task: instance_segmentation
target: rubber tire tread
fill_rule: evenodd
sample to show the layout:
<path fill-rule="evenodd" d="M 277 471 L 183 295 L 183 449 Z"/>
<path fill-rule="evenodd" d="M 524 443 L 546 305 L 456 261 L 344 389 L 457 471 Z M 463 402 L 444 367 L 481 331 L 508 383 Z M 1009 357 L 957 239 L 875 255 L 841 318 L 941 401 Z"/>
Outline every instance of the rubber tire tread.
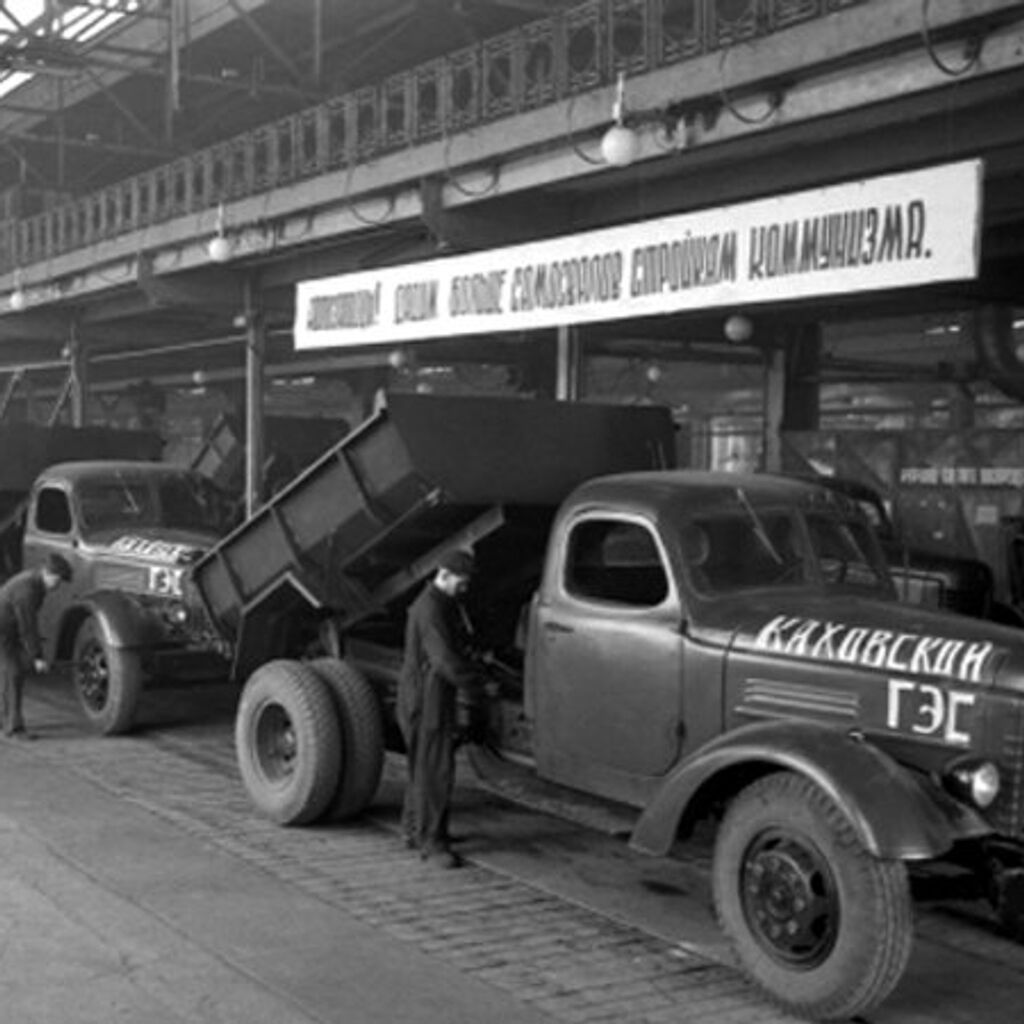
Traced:
<path fill-rule="evenodd" d="M 75 690 L 81 708 L 90 726 L 102 735 L 109 736 L 124 734 L 133 727 L 144 680 L 140 654 L 136 651 L 113 647 L 106 642 L 95 618 L 90 616 L 80 626 L 75 638 L 73 653 L 73 660 L 76 666 L 81 661 L 84 648 L 87 642 L 96 641 L 103 647 L 108 673 L 108 697 L 102 711 L 98 713 L 89 708 L 81 694 L 77 676 L 78 668 L 73 669 Z"/>
<path fill-rule="evenodd" d="M 343 821 L 361 813 L 371 802 L 378 789 L 383 771 L 385 746 L 382 714 L 376 694 L 364 674 L 345 661 L 327 657 L 314 660 L 309 664 L 329 688 L 336 705 L 342 738 L 341 750 L 342 754 L 336 789 L 325 815 L 332 820 Z"/>
<path fill-rule="evenodd" d="M 913 942 L 913 911 L 905 864 L 899 861 L 881 861 L 864 848 L 848 819 L 823 790 L 806 777 L 790 772 L 777 772 L 757 780 L 740 793 L 728 807 L 717 836 L 712 867 L 714 905 L 718 921 L 742 966 L 773 1002 L 789 1011 L 820 1020 L 845 1020 L 868 1013 L 889 995 L 904 974 Z M 789 827 L 794 822 L 809 823 L 808 836 L 827 856 L 840 894 L 840 931 L 833 954 L 820 966 L 809 970 L 788 970 L 763 951 L 746 925 L 739 893 L 739 867 L 744 851 L 758 833 L 769 827 Z M 846 959 L 837 963 L 834 956 L 841 947 Z"/>
<path fill-rule="evenodd" d="M 302 825 L 312 823 L 322 816 L 334 793 L 341 761 L 341 736 L 335 704 L 327 686 L 313 669 L 300 661 L 276 660 L 262 665 L 251 675 L 242 692 L 235 718 L 236 757 L 243 783 L 253 803 L 265 815 L 281 825 Z M 276 703 L 288 715 L 296 734 L 296 764 L 292 777 L 282 783 L 269 779 L 259 765 L 254 731 L 263 712 Z"/>

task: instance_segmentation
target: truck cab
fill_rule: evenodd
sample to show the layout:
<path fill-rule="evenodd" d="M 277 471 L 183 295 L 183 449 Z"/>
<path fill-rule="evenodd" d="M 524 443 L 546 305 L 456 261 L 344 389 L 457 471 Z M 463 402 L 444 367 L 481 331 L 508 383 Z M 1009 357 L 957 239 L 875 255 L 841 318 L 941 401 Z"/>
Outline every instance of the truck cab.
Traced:
<path fill-rule="evenodd" d="M 620 475 L 585 484 L 565 503 L 554 526 L 547 565 L 533 606 L 526 683 L 534 712 L 537 767 L 544 776 L 638 806 L 646 805 L 672 766 L 725 729 L 729 713 L 726 699 L 727 653 L 759 601 L 773 607 L 785 595 L 791 607 L 813 607 L 827 592 L 891 600 L 895 595 L 876 539 L 855 506 L 838 495 L 773 478 L 670 473 Z"/>
<path fill-rule="evenodd" d="M 147 684 L 224 675 L 225 663 L 217 638 L 189 576 L 189 568 L 227 529 L 228 502 L 224 495 L 199 473 L 149 461 L 103 461 L 55 464 L 42 472 L 31 489 L 22 542 L 24 568 L 36 567 L 52 552 L 61 554 L 73 566 L 72 582 L 48 595 L 41 610 L 40 624 L 47 660 L 72 663 L 72 679 L 89 723 L 103 733 L 123 732 L 131 726 L 141 689 Z"/>
<path fill-rule="evenodd" d="M 913 928 L 907 864 L 948 858 L 980 875 L 1006 928 L 1024 932 L 1024 643 L 1020 630 L 900 602 L 873 526 L 852 497 L 812 481 L 765 475 L 687 472 L 663 468 L 671 433 L 653 409 L 403 396 L 362 425 L 197 562 L 195 580 L 245 682 L 236 719 L 236 749 L 242 780 L 256 807 L 278 822 L 290 824 L 353 817 L 374 798 L 386 743 L 398 743 L 393 712 L 406 606 L 448 549 L 474 547 L 478 635 L 495 653 L 479 669 L 491 683 L 464 723 L 470 763 L 489 782 L 513 778 L 520 795 L 535 781 L 548 808 L 554 788 L 564 803 L 600 800 L 631 816 L 634 849 L 665 856 L 702 821 L 715 828 L 712 882 L 717 917 L 741 964 L 772 1000 L 802 1015 L 836 1020 L 867 1013 L 892 991 L 909 960 Z"/>

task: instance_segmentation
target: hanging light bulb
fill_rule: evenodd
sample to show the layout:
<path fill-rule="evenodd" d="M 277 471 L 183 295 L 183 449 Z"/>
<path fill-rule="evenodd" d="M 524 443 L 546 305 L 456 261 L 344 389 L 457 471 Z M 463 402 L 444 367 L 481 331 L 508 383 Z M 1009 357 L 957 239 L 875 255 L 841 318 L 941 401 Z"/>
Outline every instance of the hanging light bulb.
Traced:
<path fill-rule="evenodd" d="M 226 238 L 224 223 L 224 204 L 220 203 L 217 210 L 216 235 L 208 242 L 207 251 L 211 260 L 220 263 L 226 262 L 231 259 L 234 247 L 230 239 Z"/>
<path fill-rule="evenodd" d="M 25 309 L 28 303 L 28 297 L 22 286 L 20 267 L 15 269 L 13 273 L 14 283 L 14 289 L 9 298 L 9 305 L 12 310 L 19 311 Z"/>
<path fill-rule="evenodd" d="M 728 341 L 735 343 L 744 343 L 750 340 L 753 335 L 754 327 L 750 318 L 742 314 L 733 314 L 727 318 L 723 326 L 723 332 Z"/>
<path fill-rule="evenodd" d="M 624 123 L 625 109 L 625 72 L 620 72 L 618 76 L 616 98 L 613 108 L 613 117 L 614 123 L 605 133 L 601 142 L 601 152 L 605 162 L 613 166 L 622 167 L 628 166 L 636 159 L 639 149 L 639 139 L 636 132 Z"/>

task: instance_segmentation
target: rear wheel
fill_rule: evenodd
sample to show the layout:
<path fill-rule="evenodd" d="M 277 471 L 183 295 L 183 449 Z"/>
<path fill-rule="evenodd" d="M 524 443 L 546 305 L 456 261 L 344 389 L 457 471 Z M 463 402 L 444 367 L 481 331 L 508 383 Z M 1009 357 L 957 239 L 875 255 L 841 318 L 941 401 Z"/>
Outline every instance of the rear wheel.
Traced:
<path fill-rule="evenodd" d="M 259 810 L 278 823 L 288 825 L 308 824 L 321 816 L 334 795 L 341 761 L 341 742 L 337 712 L 327 686 L 312 668 L 299 662 L 280 660 L 261 665 L 247 682 L 240 699 L 235 726 L 236 755 L 242 780 L 250 797 Z"/>
<path fill-rule="evenodd" d="M 865 850 L 849 822 L 831 799 L 807 778 L 784 771 L 761 779 L 747 788 L 732 802 L 719 829 L 713 863 L 713 888 L 717 917 L 743 967 L 771 998 L 788 1009 L 816 1019 L 845 1019 L 866 1013 L 881 1002 L 897 984 L 908 962 L 912 938 L 912 912 L 905 867 L 901 862 L 878 860 Z"/>
<path fill-rule="evenodd" d="M 329 687 L 336 705 L 341 735 L 341 761 L 336 789 L 327 812 L 329 817 L 340 821 L 360 813 L 370 803 L 378 788 L 384 764 L 384 739 L 382 718 L 376 695 L 368 681 L 360 672 L 344 661 L 331 658 L 320 658 L 309 664 Z"/>
<path fill-rule="evenodd" d="M 140 656 L 137 652 L 112 646 L 106 639 L 95 617 L 90 617 L 84 621 L 75 638 L 72 675 L 73 685 L 81 707 L 91 726 L 103 735 L 113 735 L 125 732 L 133 725 L 136 711 L 143 684 L 143 675 Z"/>

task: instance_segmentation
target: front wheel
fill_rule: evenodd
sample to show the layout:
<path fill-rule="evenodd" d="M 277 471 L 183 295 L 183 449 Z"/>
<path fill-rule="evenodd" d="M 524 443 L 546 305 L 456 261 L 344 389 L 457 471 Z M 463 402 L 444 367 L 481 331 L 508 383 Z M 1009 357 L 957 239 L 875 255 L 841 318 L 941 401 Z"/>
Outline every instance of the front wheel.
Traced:
<path fill-rule="evenodd" d="M 712 871 L 715 908 L 719 922 L 744 969 L 774 1001 L 792 1011 L 821 1020 L 845 1019 L 865 1013 L 882 1002 L 900 980 L 909 958 L 912 939 L 912 909 L 905 867 L 901 862 L 880 860 L 870 855 L 839 808 L 820 788 L 802 776 L 783 771 L 763 778 L 744 789 L 728 808 L 717 837 Z"/>
<path fill-rule="evenodd" d="M 81 707 L 91 726 L 103 735 L 115 735 L 128 731 L 133 724 L 140 694 L 143 687 L 143 673 L 139 654 L 131 650 L 115 647 L 108 642 L 95 618 L 91 617 L 84 621 L 76 636 L 74 646 L 72 680 Z"/>

